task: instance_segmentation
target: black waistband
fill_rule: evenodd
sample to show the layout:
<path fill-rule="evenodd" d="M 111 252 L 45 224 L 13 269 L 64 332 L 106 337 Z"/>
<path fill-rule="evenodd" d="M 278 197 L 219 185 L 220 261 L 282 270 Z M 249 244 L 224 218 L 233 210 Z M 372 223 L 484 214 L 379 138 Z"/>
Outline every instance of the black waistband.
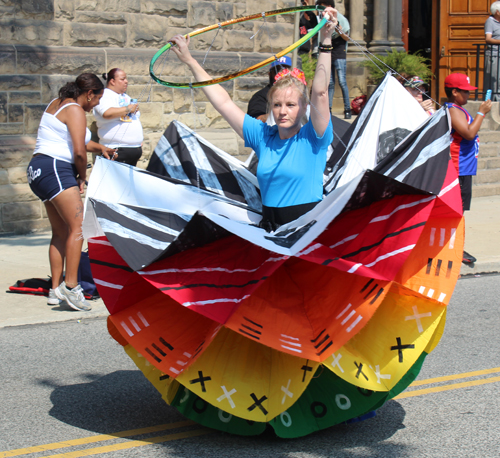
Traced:
<path fill-rule="evenodd" d="M 274 231 L 282 225 L 295 220 L 315 207 L 319 203 L 317 202 L 284 207 L 268 207 L 263 205 L 263 218 L 259 225 L 260 227 L 265 229 L 268 232 Z"/>
<path fill-rule="evenodd" d="M 121 151 L 129 150 L 133 151 L 137 150 L 141 150 L 142 152 L 142 147 L 140 146 L 136 147 L 117 147 L 116 150 L 118 151 L 123 150 Z"/>

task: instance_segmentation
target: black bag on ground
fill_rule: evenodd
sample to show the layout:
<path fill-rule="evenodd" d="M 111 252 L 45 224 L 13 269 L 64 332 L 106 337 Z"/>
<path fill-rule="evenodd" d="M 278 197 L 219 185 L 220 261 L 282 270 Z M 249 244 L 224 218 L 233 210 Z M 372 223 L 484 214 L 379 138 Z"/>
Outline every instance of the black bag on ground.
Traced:
<path fill-rule="evenodd" d="M 51 285 L 51 278 L 44 279 L 40 278 L 32 278 L 30 279 L 18 280 L 14 285 L 9 287 L 9 292 L 23 294 L 37 295 L 44 296 L 48 296 Z"/>

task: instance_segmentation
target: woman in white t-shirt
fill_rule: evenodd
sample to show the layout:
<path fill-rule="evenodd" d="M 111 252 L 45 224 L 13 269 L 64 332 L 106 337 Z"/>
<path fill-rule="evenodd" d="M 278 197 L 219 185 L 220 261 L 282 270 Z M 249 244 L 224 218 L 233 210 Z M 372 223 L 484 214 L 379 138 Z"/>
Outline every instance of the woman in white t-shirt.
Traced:
<path fill-rule="evenodd" d="M 85 73 L 78 76 L 74 82 L 68 83 L 59 90 L 59 96 L 48 105 L 40 121 L 34 153 L 27 170 L 27 178 L 31 189 L 44 203 L 52 230 L 52 236 L 49 249 L 49 258 L 52 280 L 52 287 L 49 293 L 48 305 L 57 305 L 64 301 L 73 309 L 86 311 L 92 307 L 85 300 L 82 289 L 77 279 L 83 241 L 82 236 L 83 206 L 80 194 L 84 192 L 87 168 L 87 151 L 103 154 L 107 159 L 114 152 L 91 140 L 91 133 L 87 127 L 86 112 L 90 112 L 99 102 L 102 96 L 104 85 L 98 77 L 91 73 Z M 63 282 L 63 270 L 66 274 Z"/>
<path fill-rule="evenodd" d="M 135 166 L 142 155 L 143 129 L 140 120 L 139 104 L 126 93 L 128 82 L 126 73 L 118 68 L 114 68 L 102 76 L 107 81 L 107 85 L 99 105 L 94 108 L 94 115 L 96 119 L 100 143 L 109 148 L 116 149 L 117 154 L 116 161 Z"/>

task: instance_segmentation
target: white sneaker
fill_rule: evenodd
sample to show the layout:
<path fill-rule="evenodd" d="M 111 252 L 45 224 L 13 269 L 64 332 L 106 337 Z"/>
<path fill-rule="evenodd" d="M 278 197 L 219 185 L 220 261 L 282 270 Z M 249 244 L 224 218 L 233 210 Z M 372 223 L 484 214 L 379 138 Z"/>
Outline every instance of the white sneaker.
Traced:
<path fill-rule="evenodd" d="M 48 299 L 47 300 L 47 304 L 52 306 L 53 305 L 58 305 L 62 302 L 61 301 L 56 295 L 55 290 L 51 288 L 49 291 Z"/>
<path fill-rule="evenodd" d="M 61 300 L 65 300 L 70 307 L 76 310 L 81 311 L 90 311 L 92 307 L 85 299 L 81 285 L 78 285 L 72 289 L 67 288 L 64 281 L 55 289 L 56 296 Z"/>

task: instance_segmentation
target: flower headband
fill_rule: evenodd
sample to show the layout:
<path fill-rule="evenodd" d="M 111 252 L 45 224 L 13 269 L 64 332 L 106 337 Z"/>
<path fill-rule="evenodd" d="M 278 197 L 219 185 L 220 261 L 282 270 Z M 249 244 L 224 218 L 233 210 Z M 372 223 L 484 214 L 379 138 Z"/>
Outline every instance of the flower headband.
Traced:
<path fill-rule="evenodd" d="M 275 77 L 275 82 L 279 81 L 279 80 L 288 75 L 297 79 L 300 81 L 305 85 L 307 84 L 306 81 L 305 77 L 304 72 L 294 67 L 292 71 L 288 70 L 290 69 L 285 69 L 278 73 Z"/>
<path fill-rule="evenodd" d="M 427 86 L 427 85 L 420 77 L 416 76 L 415 76 L 405 81 L 403 84 L 404 87 L 417 88 L 421 86 Z"/>

